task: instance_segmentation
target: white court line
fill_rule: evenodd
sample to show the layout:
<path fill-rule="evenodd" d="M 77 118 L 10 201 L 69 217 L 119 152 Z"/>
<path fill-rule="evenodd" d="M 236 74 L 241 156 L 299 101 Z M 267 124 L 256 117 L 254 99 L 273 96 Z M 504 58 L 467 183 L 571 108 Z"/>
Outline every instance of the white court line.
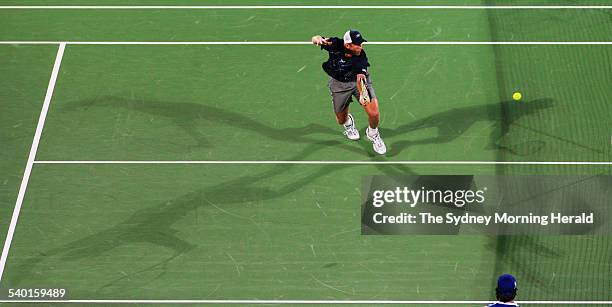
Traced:
<path fill-rule="evenodd" d="M 96 304 L 100 303 L 105 304 L 124 304 L 128 303 L 133 304 L 224 304 L 365 304 L 370 305 L 393 304 L 448 304 L 459 305 L 488 304 L 492 301 L 421 301 L 365 300 L 37 300 L 4 300 L 0 302 L 1 303 L 17 302 L 24 303 L 65 303 Z M 612 305 L 612 301 L 519 301 L 518 304 L 538 304 L 561 305 Z"/>
<path fill-rule="evenodd" d="M 240 6 L 161 6 L 91 6 L 70 5 L 66 6 L 0 6 L 0 9 L 79 9 L 106 10 L 110 9 L 114 10 L 125 9 L 129 10 L 142 9 L 170 9 L 174 10 L 181 9 L 269 9 L 457 9 L 461 10 L 470 9 L 485 9 L 489 10 L 504 9 L 611 9 L 612 6 L 520 6 L 462 6 L 458 5 L 452 6 L 445 5 L 435 6 L 412 6 L 398 5 L 394 6 L 384 5 L 379 5 L 357 6 L 353 5 L 337 6 L 327 6 L 305 5 L 300 6 L 282 5 L 262 5 Z"/>
<path fill-rule="evenodd" d="M 193 41 L 176 42 L 166 41 L 60 41 L 0 41 L 0 45 L 44 45 L 65 43 L 68 45 L 312 45 L 312 42 L 298 41 L 199 41 L 201 42 Z M 370 45 L 612 45 L 611 41 L 581 41 L 577 42 L 565 41 L 536 42 L 504 41 L 500 42 L 482 41 L 398 41 L 396 42 L 368 42 L 363 44 Z"/>
<path fill-rule="evenodd" d="M 44 127 L 45 121 L 60 68 L 66 44 L 62 43 L 59 46 L 52 72 L 42 108 L 33 140 L 27 163 L 21 183 L 13 213 L 0 260 L 0 282 L 1 282 L 12 240 L 26 191 L 32 169 L 36 156 L 37 150 L 41 136 Z"/>
<path fill-rule="evenodd" d="M 57 160 L 53 161 L 34 161 L 35 164 L 274 164 L 298 164 L 331 165 L 418 165 L 488 165 L 612 165 L 612 162 L 567 161 L 310 161 L 308 160 L 304 161 L 294 160 L 286 161 L 244 160 L 240 161 L 234 160 L 222 160 L 210 161 L 202 160 L 180 161 L 167 160 L 163 161 L 139 161 L 135 160 L 129 161 L 114 161 L 110 160 L 102 161 L 85 160 L 79 161 L 62 161 Z"/>

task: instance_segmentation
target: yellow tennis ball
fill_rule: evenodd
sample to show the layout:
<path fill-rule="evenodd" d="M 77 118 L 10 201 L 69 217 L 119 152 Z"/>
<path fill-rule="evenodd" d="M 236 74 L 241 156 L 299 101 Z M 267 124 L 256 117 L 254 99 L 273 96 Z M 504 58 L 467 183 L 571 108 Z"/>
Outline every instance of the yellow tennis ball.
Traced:
<path fill-rule="evenodd" d="M 513 100 L 518 101 L 520 101 L 522 98 L 522 94 L 519 92 L 514 92 L 512 96 Z"/>

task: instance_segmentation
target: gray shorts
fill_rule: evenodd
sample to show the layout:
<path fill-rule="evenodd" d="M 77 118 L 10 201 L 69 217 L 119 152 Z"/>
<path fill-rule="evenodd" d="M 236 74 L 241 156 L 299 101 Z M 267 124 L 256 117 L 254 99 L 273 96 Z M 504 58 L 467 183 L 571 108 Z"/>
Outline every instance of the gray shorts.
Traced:
<path fill-rule="evenodd" d="M 356 85 L 356 81 L 346 82 L 342 82 L 330 77 L 328 83 L 332 99 L 334 110 L 337 113 L 344 111 L 349 105 L 352 101 L 352 96 L 355 96 L 356 100 L 359 101 L 359 92 Z M 368 74 L 366 87 L 370 95 L 371 100 L 377 97 L 376 96 L 372 83 L 371 77 Z"/>

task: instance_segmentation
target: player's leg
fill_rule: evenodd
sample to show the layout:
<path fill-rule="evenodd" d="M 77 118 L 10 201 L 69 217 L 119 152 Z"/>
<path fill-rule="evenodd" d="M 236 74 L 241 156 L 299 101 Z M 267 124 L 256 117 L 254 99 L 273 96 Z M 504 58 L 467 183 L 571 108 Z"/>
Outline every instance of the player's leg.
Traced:
<path fill-rule="evenodd" d="M 346 91 L 346 84 L 330 78 L 329 86 L 334 110 L 338 124 L 342 125 L 344 129 L 343 133 L 349 140 L 359 140 L 360 136 L 355 124 L 355 121 L 353 117 L 349 112 L 349 106 L 351 101 L 351 90 Z"/>
<path fill-rule="evenodd" d="M 358 131 L 356 128 L 354 119 L 352 115 L 348 111 L 348 106 L 345 110 L 336 113 L 336 119 L 339 124 L 343 125 L 344 129 L 343 133 L 348 139 L 355 140 L 359 140 L 360 136 Z"/>
<path fill-rule="evenodd" d="M 341 125 L 345 124 L 349 117 L 349 109 L 348 107 L 343 110 L 339 112 L 335 112 L 337 123 Z"/>
<path fill-rule="evenodd" d="M 338 123 L 343 126 L 344 130 L 343 133 L 348 139 L 353 140 L 359 140 L 360 136 L 358 131 L 356 128 L 355 121 L 352 115 L 350 114 L 347 106 L 345 109 L 340 111 L 341 112 L 336 112 L 336 118 Z"/>
<path fill-rule="evenodd" d="M 364 106 L 364 109 L 368 116 L 369 127 L 366 130 L 366 135 L 369 140 L 372 141 L 374 151 L 379 154 L 385 154 L 387 150 L 384 142 L 382 138 L 378 129 L 380 118 L 379 106 L 377 97 L 373 87 L 372 82 L 368 75 L 366 86 L 370 96 L 370 103 Z"/>
<path fill-rule="evenodd" d="M 366 130 L 366 135 L 369 140 L 373 142 L 373 148 L 375 152 L 382 155 L 386 153 L 386 146 L 380 135 L 378 128 L 379 120 L 380 116 L 378 108 L 378 102 L 376 98 L 372 98 L 370 103 L 364 107 L 365 110 L 368 116 L 369 126 Z"/>
<path fill-rule="evenodd" d="M 377 98 L 372 98 L 370 103 L 365 106 L 364 107 L 364 111 L 365 110 L 368 116 L 369 127 L 372 129 L 377 129 L 379 124 L 380 116 L 378 105 L 378 101 Z"/>

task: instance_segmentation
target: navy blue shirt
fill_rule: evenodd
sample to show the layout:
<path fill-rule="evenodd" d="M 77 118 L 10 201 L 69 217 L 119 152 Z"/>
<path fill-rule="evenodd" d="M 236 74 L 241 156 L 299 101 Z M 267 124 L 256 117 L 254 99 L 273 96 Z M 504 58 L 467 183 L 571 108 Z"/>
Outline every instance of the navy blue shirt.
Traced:
<path fill-rule="evenodd" d="M 356 81 L 357 74 L 361 74 L 368 75 L 368 65 L 369 67 L 368 59 L 364 50 L 363 49 L 359 55 L 353 55 L 348 57 L 344 54 L 351 53 L 344 48 L 344 42 L 342 38 L 333 37 L 329 39 L 332 44 L 330 45 L 322 45 L 321 48 L 329 52 L 329 59 L 324 63 L 322 65 L 324 71 L 330 76 L 338 81 L 345 82 Z"/>

